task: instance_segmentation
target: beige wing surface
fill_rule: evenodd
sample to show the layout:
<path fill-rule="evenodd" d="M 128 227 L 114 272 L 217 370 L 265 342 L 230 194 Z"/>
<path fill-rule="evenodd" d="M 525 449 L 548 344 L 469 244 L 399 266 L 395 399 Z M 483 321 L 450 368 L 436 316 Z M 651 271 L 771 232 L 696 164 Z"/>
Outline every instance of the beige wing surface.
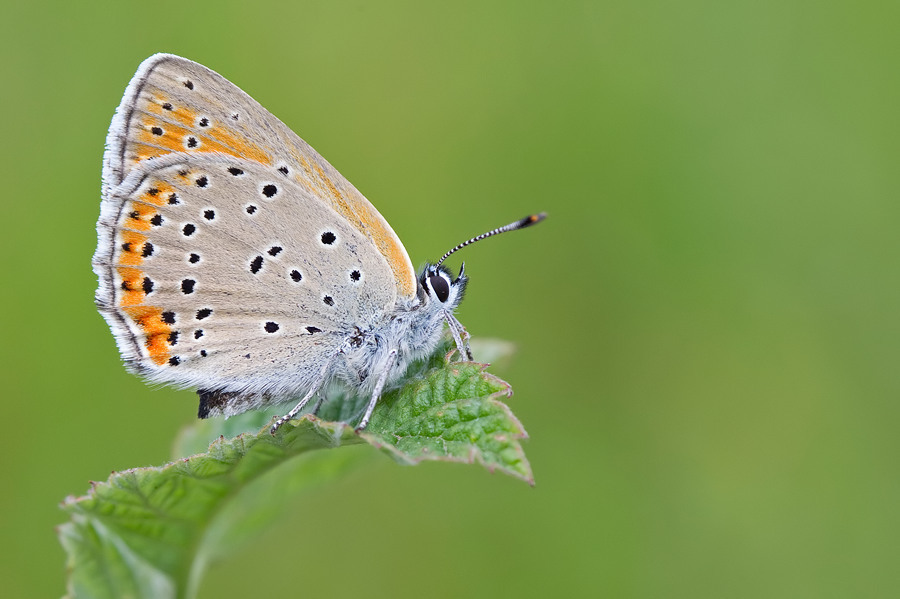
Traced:
<path fill-rule="evenodd" d="M 100 281 L 97 304 L 113 330 L 122 354 L 131 369 L 155 382 L 277 397 L 308 388 L 325 363 L 354 331 L 373 327 L 394 305 L 396 294 L 386 262 L 372 250 L 372 243 L 332 209 L 278 171 L 254 161 L 219 155 L 197 157 L 172 154 L 140 166 L 106 197 L 108 205 L 98 224 L 100 243 L 93 262 Z"/>
<path fill-rule="evenodd" d="M 415 272 L 406 250 L 388 223 L 359 191 L 311 147 L 279 120 L 248 95 L 219 74 L 199 64 L 174 55 L 156 54 L 142 63 L 127 89 L 109 130 L 103 170 L 103 194 L 105 199 L 141 163 L 176 153 L 207 155 L 221 155 L 248 160 L 276 169 L 314 197 L 323 202 L 371 241 L 387 262 L 393 274 L 399 296 L 409 298 L 416 292 Z"/>

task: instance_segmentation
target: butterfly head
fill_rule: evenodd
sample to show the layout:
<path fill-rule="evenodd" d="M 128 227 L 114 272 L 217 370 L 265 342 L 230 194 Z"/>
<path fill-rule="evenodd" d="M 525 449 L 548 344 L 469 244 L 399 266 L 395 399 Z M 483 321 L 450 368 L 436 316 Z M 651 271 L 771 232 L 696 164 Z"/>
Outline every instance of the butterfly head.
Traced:
<path fill-rule="evenodd" d="M 426 264 L 419 276 L 419 298 L 422 303 L 429 303 L 433 302 L 443 310 L 453 311 L 462 300 L 468 280 L 464 272 L 465 268 L 464 262 L 458 275 L 454 276 L 448 268 L 442 265 Z"/>

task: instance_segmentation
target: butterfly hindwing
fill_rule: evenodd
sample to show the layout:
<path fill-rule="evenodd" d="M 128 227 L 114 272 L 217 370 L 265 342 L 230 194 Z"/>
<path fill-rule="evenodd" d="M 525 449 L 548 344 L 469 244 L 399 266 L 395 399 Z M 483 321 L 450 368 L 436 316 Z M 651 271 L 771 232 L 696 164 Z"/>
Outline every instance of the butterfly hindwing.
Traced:
<path fill-rule="evenodd" d="M 132 368 L 152 381 L 274 397 L 308 387 L 324 363 L 357 326 L 364 327 L 393 306 L 398 296 L 386 260 L 372 248 L 372 242 L 335 211 L 277 168 L 225 154 L 194 155 L 175 153 L 133 166 L 125 180 L 109 193 L 98 227 L 102 241 L 94 261 L 101 282 L 97 301 L 115 333 L 122 353 Z"/>

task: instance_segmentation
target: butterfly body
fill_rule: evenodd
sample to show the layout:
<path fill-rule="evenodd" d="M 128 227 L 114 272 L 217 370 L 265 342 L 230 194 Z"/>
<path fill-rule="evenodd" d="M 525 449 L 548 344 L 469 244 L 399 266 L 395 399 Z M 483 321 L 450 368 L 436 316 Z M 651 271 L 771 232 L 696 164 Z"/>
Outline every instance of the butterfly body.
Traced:
<path fill-rule="evenodd" d="M 93 267 L 98 276 L 97 305 L 110 326 L 128 368 L 152 382 L 199 389 L 201 417 L 237 414 L 253 408 L 302 398 L 292 416 L 326 385 L 339 384 L 351 393 L 372 396 L 360 426 L 365 425 L 380 394 L 404 373 L 411 361 L 433 352 L 447 323 L 462 355 L 467 355 L 466 332 L 453 315 L 468 282 L 462 270 L 455 278 L 446 268 L 427 264 L 417 277 L 405 248 L 383 217 L 343 176 L 286 126 L 224 77 L 196 63 L 163 53 L 144 61 L 129 85 L 111 125 L 104 157 L 101 212 Z"/>

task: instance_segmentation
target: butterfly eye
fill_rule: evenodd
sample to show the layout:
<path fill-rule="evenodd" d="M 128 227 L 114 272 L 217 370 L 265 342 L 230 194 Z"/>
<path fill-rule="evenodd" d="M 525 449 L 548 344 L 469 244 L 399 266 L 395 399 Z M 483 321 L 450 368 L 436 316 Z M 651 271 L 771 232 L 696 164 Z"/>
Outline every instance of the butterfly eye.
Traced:
<path fill-rule="evenodd" d="M 446 302 L 449 297 L 450 290 L 448 281 L 443 276 L 429 276 L 429 282 L 431 287 L 434 291 L 436 298 L 442 303 Z"/>

